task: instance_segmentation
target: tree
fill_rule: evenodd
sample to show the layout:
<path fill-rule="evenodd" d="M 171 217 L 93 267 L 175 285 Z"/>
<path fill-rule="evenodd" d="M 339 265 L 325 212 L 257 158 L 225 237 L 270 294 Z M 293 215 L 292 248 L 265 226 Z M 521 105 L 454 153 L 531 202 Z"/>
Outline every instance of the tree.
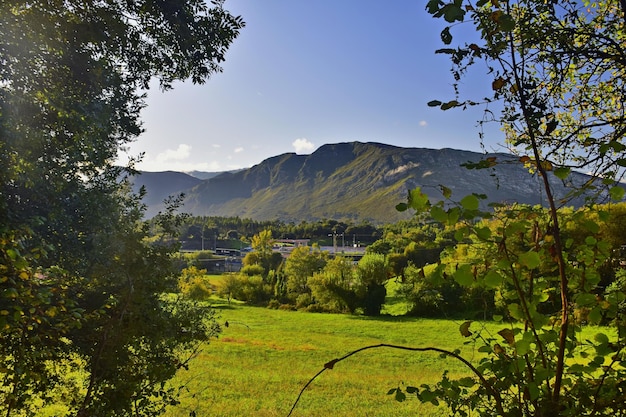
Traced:
<path fill-rule="evenodd" d="M 472 194 L 453 202 L 451 190 L 442 185 L 442 192 L 449 204 L 431 202 L 419 188 L 409 191 L 407 202 L 398 204 L 398 210 L 414 209 L 419 216 L 426 216 L 455 229 L 455 240 L 463 245 L 475 244 L 494 261 L 487 266 L 484 259 L 470 259 L 468 263 L 440 264 L 434 268 L 440 279 L 452 279 L 462 287 L 501 290 L 504 314 L 493 319 L 503 324 L 497 335 L 471 328 L 471 320 L 459 325 L 460 334 L 478 345 L 483 356 L 475 365 L 455 351 L 448 351 L 435 347 L 417 348 L 383 345 L 365 347 L 327 363 L 324 370 L 361 351 L 376 347 L 389 347 L 422 352 L 437 352 L 465 364 L 471 376 L 455 379 L 444 373 L 439 383 L 388 391 L 401 401 L 412 395 L 424 402 L 448 405 L 451 415 L 510 416 L 609 416 L 625 414 L 626 348 L 623 303 L 626 297 L 622 283 L 606 293 L 600 286 L 600 270 L 611 254 L 609 243 L 601 240 L 601 223 L 611 219 L 611 211 L 594 205 L 580 212 L 561 208 L 569 200 L 557 201 L 552 192 L 554 181 L 566 181 L 571 187 L 571 196 L 584 195 L 590 202 L 607 196 L 616 201 L 623 199 L 624 189 L 616 184 L 626 165 L 625 124 L 626 2 L 613 0 L 596 2 L 582 1 L 493 0 L 463 1 L 428 0 L 427 12 L 452 24 L 440 33 L 446 46 L 437 52 L 451 56 L 455 98 L 447 101 L 433 100 L 428 104 L 446 110 L 486 104 L 484 123 L 498 122 L 506 133 L 508 147 L 541 183 L 549 206 L 540 212 L 494 202 L 491 207 L 500 207 L 494 229 L 479 220 L 492 218 L 493 213 L 478 210 L 485 196 Z M 461 99 L 461 87 L 473 64 L 485 63 L 492 90 L 485 99 Z M 609 317 L 614 329 L 599 329 L 593 340 L 580 338 L 579 323 L 572 319 L 572 313 L 582 308 L 587 310 L 586 322 L 596 324 Z M 454 24 L 472 24 L 477 36 L 466 43 L 452 47 Z M 583 238 L 566 237 L 563 221 L 580 224 Z M 503 162 L 492 156 L 466 166 L 471 169 L 489 168 Z M 571 173 L 575 168 L 594 175 L 583 184 L 575 182 Z"/>
<path fill-rule="evenodd" d="M 362 290 L 358 292 L 363 310 L 365 315 L 372 316 L 379 316 L 385 300 L 386 294 L 385 282 L 388 278 L 389 269 L 387 260 L 385 255 L 378 253 L 367 253 L 359 262 L 357 266 L 356 275 L 360 286 Z"/>
<path fill-rule="evenodd" d="M 307 284 L 308 278 L 321 271 L 326 265 L 328 256 L 328 252 L 323 252 L 318 248 L 313 248 L 306 246 L 300 246 L 294 248 L 285 263 L 284 274 L 286 278 L 287 293 L 290 298 L 296 300 L 299 295 L 304 294 L 310 294 L 311 290 Z"/>
<path fill-rule="evenodd" d="M 260 232 L 252 237 L 251 244 L 253 250 L 259 252 L 260 256 L 268 256 L 273 250 L 273 246 L 274 242 L 271 230 L 265 229 Z"/>
<path fill-rule="evenodd" d="M 241 282 L 235 274 L 227 274 L 219 281 L 218 286 L 218 294 L 227 298 L 228 303 L 230 306 L 231 300 L 239 291 Z"/>
<path fill-rule="evenodd" d="M 282 256 L 279 252 L 274 252 L 273 247 L 274 241 L 271 230 L 265 229 L 253 236 L 251 244 L 254 251 L 247 254 L 243 260 L 244 269 L 249 266 L 257 264 L 263 267 L 264 270 L 263 277 L 267 278 L 271 271 L 276 271 L 283 261 Z"/>
<path fill-rule="evenodd" d="M 351 260 L 342 256 L 337 256 L 328 260 L 322 271 L 316 272 L 307 280 L 307 285 L 311 290 L 314 300 L 328 310 L 333 311 L 354 313 L 359 306 L 359 302 L 356 290 L 357 283 L 354 274 L 354 266 Z"/>
<path fill-rule="evenodd" d="M 452 273 L 455 280 L 464 287 L 511 288 L 503 294 L 507 319 L 519 322 L 520 326 L 506 326 L 499 333 L 500 338 L 471 334 L 469 321 L 459 328 L 462 334 L 480 341 L 488 357 L 472 370 L 475 380 L 452 380 L 446 377 L 436 386 L 409 389 L 424 401 L 439 397 L 454 411 L 474 410 L 481 415 L 614 415 L 624 413 L 624 404 L 614 399 L 623 393 L 625 339 L 618 305 L 624 297 L 623 292 L 609 300 L 598 296 L 599 268 L 609 256 L 609 245 L 598 239 L 599 223 L 573 212 L 571 221 L 582 222 L 586 230 L 584 240 L 564 239 L 559 212 L 564 201 L 556 201 L 552 193 L 552 181 L 571 181 L 572 196 L 600 191 L 605 185 L 611 198 L 620 200 L 625 191 L 614 183 L 626 163 L 623 140 L 625 128 L 623 75 L 626 68 L 624 58 L 626 5 L 622 2 L 546 2 L 530 0 L 467 3 L 430 0 L 427 7 L 428 12 L 451 23 L 467 21 L 475 26 L 478 35 L 475 41 L 455 48 L 447 47 L 437 51 L 451 56 L 457 98 L 444 102 L 434 100 L 428 104 L 444 109 L 479 105 L 477 101 L 459 99 L 460 81 L 475 62 L 486 62 L 492 81 L 493 96 L 483 100 L 488 104 L 502 102 L 500 116 L 487 107 L 486 115 L 500 123 L 507 136 L 507 144 L 542 182 L 549 206 L 546 217 L 517 210 L 501 211 L 502 225 L 494 230 L 471 221 L 477 217 L 491 217 L 479 211 L 479 196 L 465 196 L 458 207 L 447 209 L 440 204 L 432 205 L 416 189 L 410 193 L 408 203 L 398 208 L 412 207 L 450 225 L 464 220 L 466 226 L 457 228 L 457 240 L 473 239 L 490 248 L 496 262 L 482 271 L 471 264 L 458 265 Z M 598 323 L 604 314 L 616 318 L 618 337 L 612 340 L 602 332 L 587 346 L 578 337 L 571 316 L 573 309 L 587 308 L 589 322 Z M 596 358 L 579 365 L 566 361 L 585 348 L 595 350 Z M 572 183 L 571 169 L 582 169 L 594 173 L 594 178 L 583 184 Z M 553 294 L 556 299 L 556 317 L 542 308 Z M 489 158 L 468 167 L 485 168 L 500 163 L 496 158 Z M 451 26 L 440 33 L 444 44 L 452 44 Z M 600 210 L 597 217 L 605 220 L 610 213 Z M 558 323 L 555 329 L 547 325 L 551 322 Z"/>
<path fill-rule="evenodd" d="M 86 390 L 70 389 L 64 404 L 67 415 L 157 415 L 176 400 L 176 390 L 166 383 L 200 345 L 217 330 L 212 319 L 191 302 L 165 302 L 163 293 L 175 291 L 177 278 L 170 259 L 176 248 L 171 239 L 162 239 L 147 245 L 148 227 L 142 223 L 141 195 L 133 196 L 123 176 L 135 170 L 113 166 L 118 151 L 141 133 L 140 113 L 151 78 L 157 79 L 162 89 L 171 89 L 173 81 L 187 79 L 200 84 L 217 71 L 227 49 L 243 26 L 241 18 L 230 15 L 218 1 L 209 8 L 203 0 L 118 2 L 112 1 L 6 1 L 0 4 L 0 201 L 0 314 L 2 383 L 0 407 L 4 415 L 26 414 L 53 401 L 53 393 L 63 382 L 61 365 L 75 362 L 86 377 Z M 180 219 L 173 213 L 179 201 L 173 200 L 156 220 L 164 238 L 174 232 Z"/>
<path fill-rule="evenodd" d="M 195 300 L 205 300 L 209 298 L 213 291 L 213 290 L 206 276 L 207 270 L 205 269 L 199 269 L 195 266 L 192 266 L 185 268 L 181 271 L 181 275 L 178 281 L 178 286 L 181 293 L 185 296 Z"/>

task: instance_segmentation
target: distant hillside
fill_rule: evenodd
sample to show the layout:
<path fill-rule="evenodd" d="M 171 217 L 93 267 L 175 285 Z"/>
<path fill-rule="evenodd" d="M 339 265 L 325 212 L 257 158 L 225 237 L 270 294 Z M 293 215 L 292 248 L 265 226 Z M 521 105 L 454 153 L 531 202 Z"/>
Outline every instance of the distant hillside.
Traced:
<path fill-rule="evenodd" d="M 196 178 L 203 180 L 209 179 L 214 177 L 223 173 L 223 171 L 217 172 L 211 172 L 199 171 L 196 170 L 192 171 L 184 172 L 184 173 Z M 232 171 L 226 171 L 229 172 L 236 172 L 240 170 L 234 170 Z"/>
<path fill-rule="evenodd" d="M 452 190 L 452 198 L 457 200 L 470 193 L 487 194 L 489 201 L 537 204 L 545 203 L 540 181 L 529 174 L 516 157 L 505 154 L 483 155 L 475 152 L 447 149 L 404 148 L 376 143 L 351 142 L 325 145 L 310 155 L 288 153 L 270 158 L 246 170 L 222 173 L 204 181 L 199 180 L 184 174 L 162 173 L 167 179 L 157 180 L 145 185 L 148 189 L 150 212 L 155 213 L 153 205 L 154 199 L 170 193 L 184 192 L 186 196 L 184 210 L 195 215 L 222 216 L 236 216 L 261 220 L 270 219 L 299 222 L 328 218 L 340 220 L 368 220 L 376 223 L 389 222 L 407 218 L 410 214 L 396 212 L 395 205 L 406 200 L 407 190 L 420 186 L 433 200 L 442 199 L 440 190 L 442 184 Z M 495 167 L 481 170 L 466 168 L 460 165 L 470 162 L 477 162 L 487 157 L 495 157 L 498 163 Z M 568 187 L 554 177 L 555 191 L 558 199 L 568 192 Z M 574 173 L 572 181 L 579 183 L 588 178 L 582 174 Z M 185 188 L 185 176 L 191 185 Z M 174 178 L 178 179 L 180 187 L 176 188 Z M 165 191 L 165 184 L 171 187 Z"/>
<path fill-rule="evenodd" d="M 163 202 L 169 195 L 177 195 L 184 191 L 192 188 L 202 182 L 202 180 L 187 174 L 173 171 L 155 172 L 150 172 L 144 171 L 139 175 L 131 178 L 132 188 L 137 193 L 141 187 L 145 186 L 147 192 L 143 201 L 148 207 L 146 215 L 149 219 L 157 214 L 163 207 Z"/>

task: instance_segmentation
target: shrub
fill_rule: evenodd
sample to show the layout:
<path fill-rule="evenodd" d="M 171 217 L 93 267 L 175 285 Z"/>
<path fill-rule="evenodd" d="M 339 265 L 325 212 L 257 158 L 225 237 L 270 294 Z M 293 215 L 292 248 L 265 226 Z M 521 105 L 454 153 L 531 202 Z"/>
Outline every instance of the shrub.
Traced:
<path fill-rule="evenodd" d="M 265 271 L 264 267 L 258 264 L 253 264 L 251 265 L 246 265 L 241 269 L 241 273 L 251 277 L 252 276 L 262 276 L 265 272 Z"/>
<path fill-rule="evenodd" d="M 213 289 L 206 277 L 206 269 L 199 269 L 192 265 L 191 267 L 185 268 L 182 272 L 178 282 L 180 292 L 186 297 L 196 300 L 204 300 L 210 297 L 213 293 Z"/>
<path fill-rule="evenodd" d="M 272 295 L 272 287 L 264 282 L 263 278 L 259 275 L 253 276 L 248 276 L 244 274 L 237 275 L 238 284 L 234 293 L 233 292 L 233 297 L 241 301 L 256 305 L 260 305 L 269 301 Z"/>

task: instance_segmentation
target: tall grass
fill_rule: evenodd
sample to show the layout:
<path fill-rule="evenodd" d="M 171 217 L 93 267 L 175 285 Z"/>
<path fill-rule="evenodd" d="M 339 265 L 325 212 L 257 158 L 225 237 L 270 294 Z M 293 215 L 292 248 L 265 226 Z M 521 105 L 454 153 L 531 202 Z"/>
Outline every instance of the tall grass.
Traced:
<path fill-rule="evenodd" d="M 222 304 L 214 306 L 221 312 L 220 322 L 228 324 L 219 338 L 206 347 L 192 363 L 190 369 L 180 374 L 178 379 L 187 383 L 182 405 L 170 410 L 166 416 L 189 416 L 192 411 L 198 416 L 286 416 L 301 389 L 328 361 L 365 346 L 385 343 L 416 347 L 434 346 L 452 350 L 459 348 L 471 357 L 473 347 L 465 345 L 458 329 L 461 322 L 387 317 L 375 319 L 345 315 L 308 313 Z M 418 353 L 386 348 L 365 351 L 353 356 L 321 374 L 303 394 L 293 416 L 436 416 L 445 415 L 444 411 L 428 405 L 423 405 L 414 397 L 400 404 L 387 394 L 390 388 L 437 381 L 446 369 L 452 375 L 467 374 L 467 369 L 450 358 L 441 358 L 435 353 Z"/>

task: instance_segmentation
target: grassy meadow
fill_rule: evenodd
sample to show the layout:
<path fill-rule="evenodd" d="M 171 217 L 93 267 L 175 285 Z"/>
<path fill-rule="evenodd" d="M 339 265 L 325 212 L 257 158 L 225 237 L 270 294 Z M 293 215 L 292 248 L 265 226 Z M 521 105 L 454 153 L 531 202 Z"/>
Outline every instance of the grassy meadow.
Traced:
<path fill-rule="evenodd" d="M 167 417 L 188 417 L 193 410 L 197 416 L 287 416 L 300 391 L 310 379 L 323 369 L 325 363 L 362 347 L 384 343 L 415 347 L 433 346 L 452 350 L 461 348 L 467 357 L 478 356 L 471 346 L 466 346 L 459 330 L 460 321 L 420 319 L 400 317 L 369 318 L 358 316 L 297 312 L 245 306 L 233 303 L 228 305 L 219 299 L 212 303 L 219 313 L 223 331 L 219 338 L 211 342 L 179 377 L 187 386 L 181 405 L 170 409 Z M 434 352 L 413 352 L 387 348 L 378 348 L 364 351 L 336 364 L 333 370 L 326 370 L 307 388 L 292 416 L 436 416 L 445 415 L 443 411 L 412 398 L 402 403 L 397 402 L 387 393 L 391 388 L 437 381 L 446 369 L 451 375 L 466 374 L 467 370 L 451 358 L 442 358 Z"/>

